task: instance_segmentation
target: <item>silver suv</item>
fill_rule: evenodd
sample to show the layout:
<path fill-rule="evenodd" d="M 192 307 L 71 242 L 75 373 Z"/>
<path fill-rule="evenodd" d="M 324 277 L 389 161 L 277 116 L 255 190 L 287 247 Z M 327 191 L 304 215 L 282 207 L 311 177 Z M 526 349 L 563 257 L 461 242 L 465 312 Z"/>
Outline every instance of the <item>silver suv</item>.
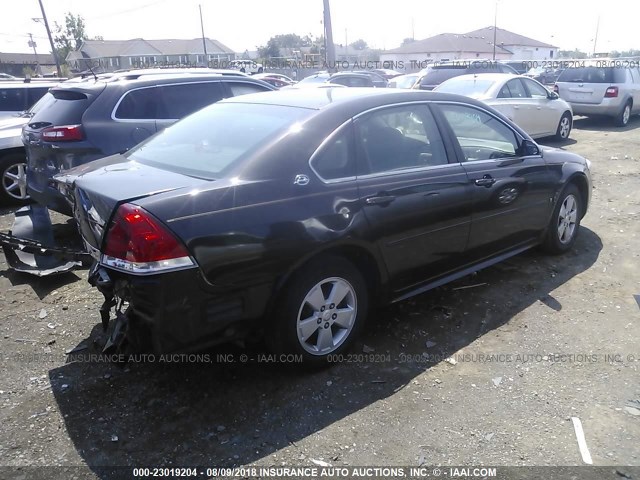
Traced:
<path fill-rule="evenodd" d="M 554 87 L 555 92 L 572 106 L 574 114 L 587 116 L 598 115 L 612 117 L 618 126 L 625 126 L 629 121 L 631 115 L 640 113 L 640 70 L 638 61 L 628 60 L 610 60 L 603 59 L 587 61 L 580 65 L 565 69 L 559 76 Z"/>

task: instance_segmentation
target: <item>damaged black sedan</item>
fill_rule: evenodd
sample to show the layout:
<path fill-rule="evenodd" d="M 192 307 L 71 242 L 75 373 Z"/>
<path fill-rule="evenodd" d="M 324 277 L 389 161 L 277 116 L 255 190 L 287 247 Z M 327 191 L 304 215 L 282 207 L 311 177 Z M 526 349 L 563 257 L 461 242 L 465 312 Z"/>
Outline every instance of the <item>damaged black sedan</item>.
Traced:
<path fill-rule="evenodd" d="M 89 279 L 105 296 L 103 319 L 108 324 L 112 308 L 117 313 L 111 343 L 125 341 L 158 351 L 183 351 L 240 338 L 251 332 L 261 332 L 274 351 L 300 354 L 308 362 L 324 362 L 328 355 L 344 352 L 363 328 L 370 306 L 403 300 L 539 245 L 556 254 L 571 249 L 589 204 L 591 183 L 588 159 L 564 151 L 539 147 L 526 133 L 485 104 L 464 97 L 429 92 L 331 88 L 311 91 L 293 90 L 243 96 L 218 102 L 180 121 L 125 154 L 108 157 L 74 169 L 57 179 L 60 191 L 74 203 L 74 214 L 87 247 L 96 260 Z"/>

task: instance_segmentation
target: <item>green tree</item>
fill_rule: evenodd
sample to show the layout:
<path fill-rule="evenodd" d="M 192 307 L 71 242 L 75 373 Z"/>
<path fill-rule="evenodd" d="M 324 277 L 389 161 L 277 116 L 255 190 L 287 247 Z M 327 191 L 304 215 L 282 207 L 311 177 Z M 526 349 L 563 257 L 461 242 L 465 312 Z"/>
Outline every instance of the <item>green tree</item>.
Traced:
<path fill-rule="evenodd" d="M 559 50 L 558 55 L 559 58 L 583 59 L 588 57 L 588 54 L 584 52 L 577 49 L 577 48 L 574 50 Z"/>
<path fill-rule="evenodd" d="M 358 39 L 350 44 L 350 46 L 356 50 L 364 50 L 368 48 L 368 46 L 367 42 L 362 39 Z"/>
<path fill-rule="evenodd" d="M 54 31 L 54 44 L 57 55 L 61 62 L 64 62 L 69 52 L 79 49 L 83 41 L 89 39 L 86 32 L 86 25 L 84 19 L 79 15 L 75 15 L 69 11 L 65 15 L 65 20 L 64 27 L 55 22 Z"/>

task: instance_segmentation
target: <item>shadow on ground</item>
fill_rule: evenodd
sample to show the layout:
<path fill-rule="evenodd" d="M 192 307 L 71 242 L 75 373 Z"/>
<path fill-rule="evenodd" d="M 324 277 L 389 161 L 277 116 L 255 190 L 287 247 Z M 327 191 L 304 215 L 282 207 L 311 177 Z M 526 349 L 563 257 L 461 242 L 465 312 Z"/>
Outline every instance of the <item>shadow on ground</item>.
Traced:
<path fill-rule="evenodd" d="M 112 478 L 97 467 L 135 465 L 227 465 L 251 463 L 299 441 L 404 388 L 418 375 L 435 364 L 401 362 L 400 356 L 407 353 L 422 354 L 427 338 L 437 344 L 429 352 L 447 356 L 470 344 L 483 335 L 509 322 L 514 316 L 539 300 L 558 311 L 563 307 L 550 293 L 591 267 L 597 259 L 603 245 L 597 234 L 583 227 L 574 250 L 566 255 L 550 257 L 536 251 L 531 251 L 449 285 L 382 310 L 369 322 L 366 334 L 353 352 L 373 351 L 379 361 L 340 364 L 321 371 L 306 372 L 278 364 L 238 363 L 240 353 L 255 358 L 262 352 L 258 347 L 243 349 L 232 347 L 205 352 L 215 358 L 219 354 L 233 354 L 237 363 L 152 364 L 131 362 L 124 369 L 108 363 L 74 362 L 49 371 L 52 388 L 68 433 L 81 457 L 101 478 Z M 94 352 L 91 338 L 82 341 Z M 97 325 L 91 337 L 101 335 Z"/>

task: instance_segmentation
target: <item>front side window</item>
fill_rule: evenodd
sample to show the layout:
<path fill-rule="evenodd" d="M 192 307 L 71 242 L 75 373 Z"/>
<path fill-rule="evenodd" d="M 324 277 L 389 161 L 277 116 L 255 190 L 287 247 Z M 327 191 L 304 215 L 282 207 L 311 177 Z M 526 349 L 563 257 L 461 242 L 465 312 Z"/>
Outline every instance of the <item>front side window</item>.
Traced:
<path fill-rule="evenodd" d="M 357 121 L 356 135 L 368 167 L 368 173 L 376 173 L 398 171 L 409 169 L 447 164 L 448 162 L 444 146 L 434 119 L 428 107 L 424 103 L 406 106 L 392 107 L 377 111 Z"/>
<path fill-rule="evenodd" d="M 514 157 L 518 156 L 519 143 L 515 132 L 496 118 L 481 110 L 470 106 L 454 104 L 442 104 L 438 106 L 452 130 L 457 139 L 464 156 L 464 161 L 474 161 L 494 159 Z"/>
<path fill-rule="evenodd" d="M 549 94 L 548 90 L 539 84 L 532 80 L 527 79 L 523 79 L 526 85 L 528 90 L 531 97 L 535 99 L 547 99 Z"/>

